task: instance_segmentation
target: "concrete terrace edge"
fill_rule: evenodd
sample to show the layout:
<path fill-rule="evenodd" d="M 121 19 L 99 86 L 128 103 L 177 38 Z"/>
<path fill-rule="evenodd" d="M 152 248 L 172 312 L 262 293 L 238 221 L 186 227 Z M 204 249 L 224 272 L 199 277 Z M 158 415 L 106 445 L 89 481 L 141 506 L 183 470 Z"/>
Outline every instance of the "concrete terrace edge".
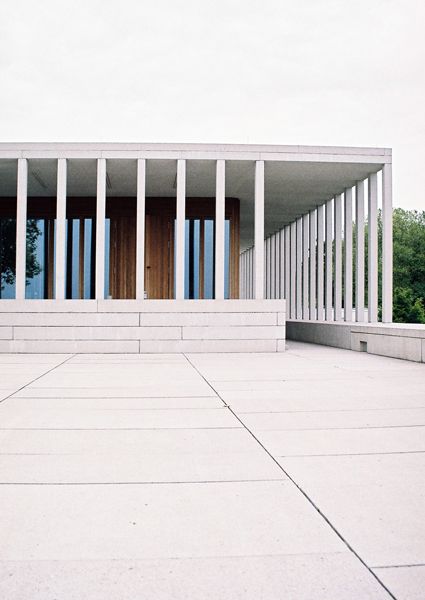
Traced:
<path fill-rule="evenodd" d="M 425 325 L 408 324 L 370 323 L 322 322 L 302 320 L 291 320 L 286 323 L 287 339 L 291 340 L 318 344 L 357 351 L 364 351 L 373 354 L 417 362 L 425 362 Z"/>
<path fill-rule="evenodd" d="M 279 352 L 285 350 L 285 300 L 62 300 L 1 300 L 0 305 L 0 353 L 139 353 L 218 352 Z"/>

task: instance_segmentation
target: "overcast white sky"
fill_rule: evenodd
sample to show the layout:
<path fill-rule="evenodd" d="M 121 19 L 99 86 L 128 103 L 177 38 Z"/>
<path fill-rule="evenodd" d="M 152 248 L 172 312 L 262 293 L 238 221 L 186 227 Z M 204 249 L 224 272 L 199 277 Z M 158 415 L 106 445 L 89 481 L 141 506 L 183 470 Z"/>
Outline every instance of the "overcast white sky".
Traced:
<path fill-rule="evenodd" d="M 82 141 L 205 142 L 380 146 L 394 148 L 394 205 L 425 210 L 425 0 L 82 0 L 1 0 L 0 5 L 0 141 Z"/>

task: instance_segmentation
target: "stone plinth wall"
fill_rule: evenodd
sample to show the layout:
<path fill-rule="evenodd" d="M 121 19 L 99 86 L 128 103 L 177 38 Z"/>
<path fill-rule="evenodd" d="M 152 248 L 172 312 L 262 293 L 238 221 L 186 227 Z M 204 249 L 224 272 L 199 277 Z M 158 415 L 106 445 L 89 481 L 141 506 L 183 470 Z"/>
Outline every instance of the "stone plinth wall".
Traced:
<path fill-rule="evenodd" d="M 366 323 L 362 324 L 358 323 L 301 321 L 287 321 L 287 335 L 288 339 L 366 352 L 379 355 L 425 363 L 425 325 L 411 324 Z"/>
<path fill-rule="evenodd" d="M 101 300 L 0 300 L 0 353 L 146 353 L 201 352 L 276 352 L 285 350 L 285 300 L 279 300 Z"/>

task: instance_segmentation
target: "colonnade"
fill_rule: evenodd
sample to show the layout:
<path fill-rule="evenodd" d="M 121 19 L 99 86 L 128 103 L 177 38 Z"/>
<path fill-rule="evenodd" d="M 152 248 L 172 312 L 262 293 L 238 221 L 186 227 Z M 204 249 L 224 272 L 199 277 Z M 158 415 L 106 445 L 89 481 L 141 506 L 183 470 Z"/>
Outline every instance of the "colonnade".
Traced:
<path fill-rule="evenodd" d="M 365 180 L 360 181 L 287 225 L 267 238 L 261 246 L 260 254 L 264 273 L 263 293 L 265 298 L 287 298 L 287 318 L 319 321 L 378 322 L 378 287 L 379 259 L 381 263 L 381 321 L 392 322 L 392 209 L 391 164 L 384 164 L 381 175 L 382 219 L 381 252 L 378 251 L 378 173 L 373 173 Z M 258 289 L 255 283 L 256 244 L 240 255 L 240 298 L 258 298 Z M 367 269 L 365 263 L 365 251 L 367 247 Z M 367 186 L 367 200 L 364 194 Z"/>
<path fill-rule="evenodd" d="M 240 298 L 287 298 L 287 318 L 326 321 L 365 321 L 376 322 L 378 318 L 378 174 L 373 172 L 368 178 L 367 218 L 368 235 L 365 241 L 365 181 L 361 181 L 286 226 L 264 240 L 265 182 L 265 160 L 255 160 L 255 199 L 254 246 L 240 254 Z M 392 322 L 392 220 L 391 163 L 385 163 L 382 169 L 382 322 Z M 57 158 L 57 199 L 55 267 L 55 299 L 65 299 L 66 215 L 67 187 L 67 158 Z M 28 184 L 28 159 L 19 157 L 17 181 L 16 269 L 16 299 L 25 299 L 27 194 Z M 224 299 L 225 221 L 225 188 L 226 160 L 218 159 L 216 165 L 215 254 L 215 299 Z M 95 299 L 104 298 L 105 256 L 106 158 L 97 158 L 95 289 Z M 184 299 L 185 263 L 185 235 L 186 159 L 177 159 L 176 196 L 176 299 Z M 137 173 L 136 299 L 144 299 L 146 159 L 137 158 Z M 353 212 L 355 213 L 354 230 L 356 243 L 353 268 Z M 365 277 L 365 242 L 368 249 L 367 279 Z M 365 312 L 365 290 L 367 290 L 367 318 Z"/>

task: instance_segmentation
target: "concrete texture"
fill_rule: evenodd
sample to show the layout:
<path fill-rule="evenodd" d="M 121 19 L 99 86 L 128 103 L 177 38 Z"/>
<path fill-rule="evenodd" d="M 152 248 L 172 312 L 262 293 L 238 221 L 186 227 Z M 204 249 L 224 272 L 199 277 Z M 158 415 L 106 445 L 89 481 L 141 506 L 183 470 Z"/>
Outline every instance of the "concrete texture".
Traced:
<path fill-rule="evenodd" d="M 10 600 L 68 600 L 85 596 L 94 600 L 139 597 L 173 600 L 200 598 L 281 600 L 380 599 L 418 600 L 423 597 L 425 554 L 425 445 L 425 366 L 361 353 L 291 342 L 283 354 L 60 355 L 0 355 L 0 375 L 5 399 L 0 404 L 0 597 Z"/>
<path fill-rule="evenodd" d="M 287 324 L 287 337 L 292 340 L 366 352 L 373 354 L 417 362 L 425 362 L 425 325 L 417 324 L 381 323 L 320 322 L 316 321 L 291 320 Z"/>
<path fill-rule="evenodd" d="M 285 300 L 268 299 L 264 300 L 151 300 L 147 301 L 129 300 L 111 300 L 87 301 L 87 306 L 79 301 L 51 300 L 3 300 L 0 304 L 0 353 L 122 353 L 127 354 L 154 353 L 203 352 L 269 352 L 284 351 L 285 327 Z"/>

